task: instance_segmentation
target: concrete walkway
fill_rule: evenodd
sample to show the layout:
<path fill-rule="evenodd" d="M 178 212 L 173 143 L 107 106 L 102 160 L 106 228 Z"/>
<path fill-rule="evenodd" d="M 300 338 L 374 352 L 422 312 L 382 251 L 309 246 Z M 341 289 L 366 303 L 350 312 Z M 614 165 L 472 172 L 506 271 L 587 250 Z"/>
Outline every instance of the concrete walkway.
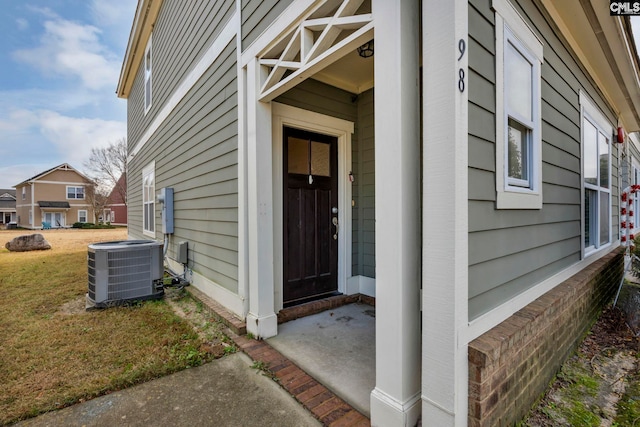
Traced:
<path fill-rule="evenodd" d="M 211 362 L 200 367 L 185 370 L 168 376 L 31 419 L 16 424 L 23 427 L 68 426 L 212 426 L 220 427 L 269 426 L 287 427 L 320 426 L 319 422 L 274 381 L 251 367 L 251 360 L 241 352 Z"/>
<path fill-rule="evenodd" d="M 269 344 L 364 415 L 370 417 L 370 395 L 375 385 L 375 308 L 365 304 L 354 303 L 279 325 L 278 335 L 267 340 Z"/>

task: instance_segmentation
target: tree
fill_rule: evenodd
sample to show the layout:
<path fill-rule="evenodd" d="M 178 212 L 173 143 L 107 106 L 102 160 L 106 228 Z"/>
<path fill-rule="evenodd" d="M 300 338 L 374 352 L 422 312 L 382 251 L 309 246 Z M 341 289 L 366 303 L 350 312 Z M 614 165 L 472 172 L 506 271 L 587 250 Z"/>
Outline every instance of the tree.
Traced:
<path fill-rule="evenodd" d="M 109 194 L 113 188 L 119 193 L 125 205 L 127 204 L 127 195 L 126 180 L 119 180 L 122 175 L 125 174 L 127 166 L 127 142 L 126 138 L 122 138 L 114 142 L 110 143 L 107 147 L 96 148 L 92 148 L 89 159 L 84 164 L 86 170 L 90 172 L 91 177 L 95 182 L 97 187 L 96 194 Z"/>
<path fill-rule="evenodd" d="M 109 201 L 108 197 L 108 193 L 106 194 L 100 190 L 97 185 L 89 185 L 85 187 L 85 196 L 86 200 L 92 207 L 94 215 L 94 224 L 98 224 L 100 215 Z"/>

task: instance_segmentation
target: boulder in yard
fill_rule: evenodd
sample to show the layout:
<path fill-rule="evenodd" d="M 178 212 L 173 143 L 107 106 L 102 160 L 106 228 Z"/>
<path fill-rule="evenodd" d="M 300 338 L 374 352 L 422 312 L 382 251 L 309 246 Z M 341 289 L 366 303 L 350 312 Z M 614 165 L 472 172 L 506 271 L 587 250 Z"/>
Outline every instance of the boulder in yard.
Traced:
<path fill-rule="evenodd" d="M 51 245 L 49 243 L 42 234 L 37 234 L 18 236 L 13 239 L 5 244 L 6 249 L 12 252 L 19 252 L 39 250 L 46 250 L 51 249 Z"/>

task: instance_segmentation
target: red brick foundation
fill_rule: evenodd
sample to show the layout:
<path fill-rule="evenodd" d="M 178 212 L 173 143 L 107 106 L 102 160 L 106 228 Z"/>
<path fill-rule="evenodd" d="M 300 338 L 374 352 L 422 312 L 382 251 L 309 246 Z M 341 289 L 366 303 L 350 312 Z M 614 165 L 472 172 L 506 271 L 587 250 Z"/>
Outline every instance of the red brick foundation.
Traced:
<path fill-rule="evenodd" d="M 468 423 L 470 427 L 501 426 L 510 426 L 521 420 L 527 413 L 535 401 L 546 389 L 550 381 L 596 319 L 600 311 L 612 299 L 623 273 L 623 256 L 621 252 L 615 251 L 597 261 L 548 292 L 469 344 L 469 404 Z"/>

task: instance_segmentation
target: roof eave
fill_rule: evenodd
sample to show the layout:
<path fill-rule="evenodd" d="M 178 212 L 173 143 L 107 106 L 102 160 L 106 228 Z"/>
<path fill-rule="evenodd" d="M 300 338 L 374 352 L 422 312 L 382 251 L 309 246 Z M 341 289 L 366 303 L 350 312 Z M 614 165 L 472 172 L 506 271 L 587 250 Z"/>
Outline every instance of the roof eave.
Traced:
<path fill-rule="evenodd" d="M 116 91 L 117 96 L 121 98 L 128 98 L 134 79 L 143 57 L 143 53 L 156 20 L 163 0 L 138 0 L 136 11 L 131 30 L 122 66 Z"/>

